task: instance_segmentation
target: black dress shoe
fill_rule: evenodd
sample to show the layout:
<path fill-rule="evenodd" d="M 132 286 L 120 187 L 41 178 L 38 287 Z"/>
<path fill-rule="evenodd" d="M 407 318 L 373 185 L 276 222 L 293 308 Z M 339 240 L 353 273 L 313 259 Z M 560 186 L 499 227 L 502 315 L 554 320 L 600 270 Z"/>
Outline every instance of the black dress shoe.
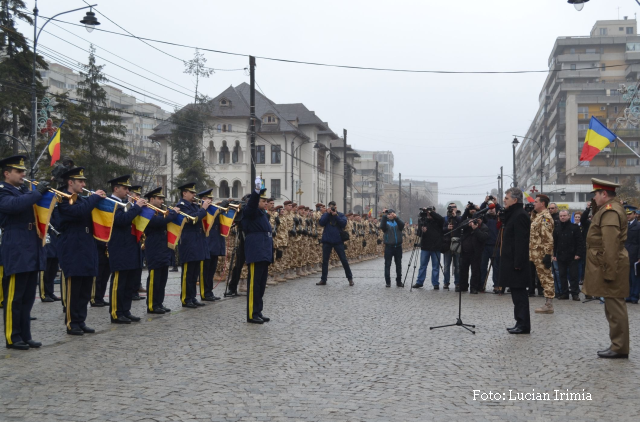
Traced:
<path fill-rule="evenodd" d="M 82 336 L 84 333 L 82 329 L 78 327 L 70 329 L 67 329 L 67 334 L 71 335 Z"/>
<path fill-rule="evenodd" d="M 89 333 L 91 334 L 96 332 L 96 330 L 92 328 L 85 325 L 81 327 L 81 330 L 85 333 Z"/>
<path fill-rule="evenodd" d="M 224 293 L 224 297 L 236 297 L 240 295 L 236 292 L 238 291 L 229 291 L 231 292 L 226 292 Z"/>
<path fill-rule="evenodd" d="M 433 286 L 433 290 L 439 290 L 439 285 L 435 286 Z"/>
<path fill-rule="evenodd" d="M 197 300 L 193 300 L 195 301 L 193 302 L 196 306 L 201 307 L 206 306 L 206 304 L 198 301 Z"/>
<path fill-rule="evenodd" d="M 265 322 L 269 322 L 270 320 L 270 318 L 263 316 L 265 315 L 260 314 L 259 317 Z"/>
<path fill-rule="evenodd" d="M 597 353 L 599 357 L 603 358 L 614 359 L 620 358 L 624 359 L 628 359 L 628 354 L 623 354 L 615 352 L 610 349 L 607 349 L 609 350 L 599 352 Z"/>
<path fill-rule="evenodd" d="M 478 294 L 478 291 L 473 289 L 471 289 L 470 294 Z"/>
<path fill-rule="evenodd" d="M 455 287 L 455 292 L 460 292 L 460 287 L 458 286 Z"/>
<path fill-rule="evenodd" d="M 535 290 L 532 290 L 528 292 L 528 296 L 531 297 L 535 297 L 536 295 Z M 494 293 L 498 293 L 495 291 L 494 289 Z"/>
<path fill-rule="evenodd" d="M 97 302 L 95 303 L 91 303 L 90 306 L 93 307 L 104 307 L 107 305 L 103 302 Z"/>
<path fill-rule="evenodd" d="M 122 317 L 118 317 L 117 319 L 111 318 L 111 323 L 120 324 L 130 324 L 132 320 L 124 316 L 120 316 Z"/>
<path fill-rule="evenodd" d="M 213 294 L 212 298 L 217 301 L 217 300 L 221 300 L 221 297 L 218 297 L 214 295 Z"/>
<path fill-rule="evenodd" d="M 423 286 L 423 284 L 421 284 L 415 283 L 412 287 L 413 289 L 422 288 Z"/>
<path fill-rule="evenodd" d="M 171 312 L 171 309 L 167 308 L 162 305 L 161 308 L 163 310 L 166 312 Z"/>
<path fill-rule="evenodd" d="M 208 301 L 212 302 L 216 300 L 214 297 L 210 296 L 207 296 L 202 298 L 203 301 Z"/>
<path fill-rule="evenodd" d="M 444 290 L 449 290 L 449 284 L 444 284 L 443 289 Z"/>
<path fill-rule="evenodd" d="M 146 298 L 144 297 L 143 297 L 137 294 L 135 294 L 132 298 L 132 300 L 138 301 Z"/>
<path fill-rule="evenodd" d="M 404 287 L 404 284 L 401 282 L 396 282 L 396 287 Z"/>
<path fill-rule="evenodd" d="M 558 300 L 568 300 L 569 298 L 569 294 L 562 294 L 558 296 L 555 298 Z"/>
<path fill-rule="evenodd" d="M 11 344 L 7 344 L 6 347 L 11 349 L 24 350 L 29 350 L 30 347 L 28 343 L 22 341 Z"/>
<path fill-rule="evenodd" d="M 129 320 L 133 322 L 137 322 L 141 321 L 141 318 L 133 315 L 131 314 L 127 315 L 126 316 Z"/>
<path fill-rule="evenodd" d="M 579 295 L 572 295 L 572 300 L 575 301 L 580 301 L 580 299 Z"/>
<path fill-rule="evenodd" d="M 524 329 L 520 327 L 514 327 L 513 329 L 509 329 L 508 332 L 511 334 L 530 334 L 530 329 Z"/>
<path fill-rule="evenodd" d="M 32 316 L 30 316 L 30 320 L 32 321 L 37 320 L 37 318 Z"/>
<path fill-rule="evenodd" d="M 265 321 L 261 318 L 257 316 L 254 316 L 253 319 L 247 319 L 248 324 L 249 323 L 258 324 L 263 324 Z"/>
<path fill-rule="evenodd" d="M 147 308 L 147 313 L 150 314 L 164 314 L 166 313 L 164 309 L 160 308 L 157 308 L 153 310 L 152 311 L 148 309 Z"/>
<path fill-rule="evenodd" d="M 602 353 L 607 351 L 610 350 L 610 345 L 608 348 L 597 352 L 598 353 Z"/>
<path fill-rule="evenodd" d="M 182 307 L 192 308 L 193 309 L 194 309 L 199 307 L 194 303 L 188 302 L 190 303 L 183 304 Z"/>
<path fill-rule="evenodd" d="M 46 296 L 46 297 L 40 300 L 43 302 L 54 302 L 54 299 L 50 297 Z"/>
<path fill-rule="evenodd" d="M 61 301 L 61 298 L 58 297 L 54 294 L 53 293 L 50 297 L 55 301 Z"/>
<path fill-rule="evenodd" d="M 31 347 L 29 348 L 38 348 L 42 346 L 42 344 L 43 343 L 32 340 L 29 340 L 25 342 Z"/>
<path fill-rule="evenodd" d="M 328 284 L 325 282 L 327 281 L 320 281 L 316 283 L 316 285 L 321 286 Z"/>
<path fill-rule="evenodd" d="M 388 289 L 389 288 L 391 287 L 390 283 L 386 283 L 385 285 Z"/>
<path fill-rule="evenodd" d="M 515 325 L 512 327 L 506 328 L 507 331 L 513 330 L 513 329 L 517 328 L 517 325 Z"/>

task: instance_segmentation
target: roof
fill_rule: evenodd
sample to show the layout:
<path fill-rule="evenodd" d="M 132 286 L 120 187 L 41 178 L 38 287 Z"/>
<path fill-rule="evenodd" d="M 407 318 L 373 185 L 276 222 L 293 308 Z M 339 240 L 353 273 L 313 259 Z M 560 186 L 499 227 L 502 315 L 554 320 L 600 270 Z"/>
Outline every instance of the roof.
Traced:
<path fill-rule="evenodd" d="M 154 128 L 154 133 L 149 137 L 153 139 L 157 137 L 163 137 L 171 134 L 173 130 L 174 130 L 176 126 L 172 123 L 168 121 L 162 121 L 161 123 Z"/>
<path fill-rule="evenodd" d="M 277 108 L 285 117 L 289 121 L 298 119 L 298 125 L 315 125 L 321 130 L 325 130 L 326 126 L 322 120 L 316 116 L 315 112 L 308 110 L 304 104 L 300 103 L 296 103 L 292 104 L 278 104 Z"/>
<path fill-rule="evenodd" d="M 332 138 L 330 139 L 339 139 L 339 137 L 334 131 L 330 129 L 328 122 L 323 122 L 325 126 L 326 129 L 318 131 L 318 135 L 328 135 Z"/>

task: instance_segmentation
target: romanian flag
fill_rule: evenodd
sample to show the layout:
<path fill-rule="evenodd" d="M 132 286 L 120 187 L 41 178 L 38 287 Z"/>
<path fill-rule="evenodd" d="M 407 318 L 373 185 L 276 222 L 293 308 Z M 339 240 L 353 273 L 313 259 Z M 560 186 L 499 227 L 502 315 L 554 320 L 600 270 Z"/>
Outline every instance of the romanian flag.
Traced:
<path fill-rule="evenodd" d="M 56 132 L 50 141 L 48 146 L 48 150 L 51 157 L 51 162 L 50 166 L 54 166 L 55 162 L 57 162 L 60 158 L 60 142 L 61 128 L 58 128 Z"/>
<path fill-rule="evenodd" d="M 43 194 L 41 199 L 37 203 L 33 205 L 38 236 L 42 239 L 42 245 L 45 246 L 46 242 L 46 237 L 50 220 L 56 201 L 56 197 L 54 193 L 50 191 L 48 191 Z M 31 186 L 35 189 L 35 184 Z"/>
<path fill-rule="evenodd" d="M 109 241 L 111 236 L 115 213 L 117 206 L 115 202 L 102 198 L 92 211 L 92 215 L 94 238 L 100 241 L 107 242 Z"/>
<path fill-rule="evenodd" d="M 236 215 L 236 209 L 229 207 L 228 210 L 223 212 L 219 214 L 220 228 L 220 233 L 223 237 L 227 237 L 229 233 L 234 220 Z"/>
<path fill-rule="evenodd" d="M 527 192 L 523 191 L 523 194 L 527 202 L 531 203 L 535 202 L 534 198 L 531 197 Z"/>
<path fill-rule="evenodd" d="M 178 214 L 175 219 L 167 224 L 167 235 L 168 247 L 173 250 L 178 242 L 180 238 L 183 227 L 187 219 L 182 215 Z"/>
<path fill-rule="evenodd" d="M 141 212 L 133 219 L 132 223 L 131 234 L 136 236 L 137 242 L 140 242 L 141 236 L 143 235 L 146 228 L 150 220 L 155 214 L 154 210 L 146 206 L 141 208 Z"/>
<path fill-rule="evenodd" d="M 371 217 L 373 212 L 373 210 L 371 207 L 369 213 L 368 211 L 368 216 Z"/>
<path fill-rule="evenodd" d="M 207 213 L 206 217 L 202 221 L 206 236 L 209 236 L 209 232 L 215 221 L 215 219 L 220 211 L 220 210 L 221 209 L 214 205 L 210 205 L 207 209 Z"/>
<path fill-rule="evenodd" d="M 590 161 L 601 151 L 618 137 L 612 132 L 596 118 L 592 116 L 589 124 L 589 128 L 587 132 L 581 155 L 579 161 Z"/>

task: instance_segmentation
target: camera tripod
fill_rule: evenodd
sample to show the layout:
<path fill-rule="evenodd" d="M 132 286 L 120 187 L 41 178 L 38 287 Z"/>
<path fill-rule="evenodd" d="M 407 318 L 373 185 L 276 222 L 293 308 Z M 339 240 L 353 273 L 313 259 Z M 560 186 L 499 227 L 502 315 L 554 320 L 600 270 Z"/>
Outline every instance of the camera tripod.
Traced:
<path fill-rule="evenodd" d="M 412 252 L 410 256 L 408 265 L 403 282 L 402 283 L 402 287 L 406 286 L 405 285 L 406 281 L 412 262 L 414 266 L 410 288 L 411 293 L 413 286 L 413 280 L 415 280 L 415 273 L 418 261 L 421 253 L 420 244 L 422 233 L 415 235 L 415 240 L 413 246 Z M 442 266 L 440 262 L 439 253 L 438 254 L 438 264 L 442 273 L 444 278 L 444 271 Z"/>

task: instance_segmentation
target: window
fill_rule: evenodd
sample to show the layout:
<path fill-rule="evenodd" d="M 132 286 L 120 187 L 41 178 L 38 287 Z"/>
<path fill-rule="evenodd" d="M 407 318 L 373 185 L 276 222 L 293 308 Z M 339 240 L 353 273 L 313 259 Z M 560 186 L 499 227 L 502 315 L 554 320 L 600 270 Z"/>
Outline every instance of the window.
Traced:
<path fill-rule="evenodd" d="M 632 51 L 640 51 L 640 43 L 634 42 L 636 43 L 630 42 L 626 44 L 626 50 L 627 52 Z"/>
<path fill-rule="evenodd" d="M 633 35 L 634 33 L 634 28 L 632 27 L 626 27 L 626 34 Z"/>
<path fill-rule="evenodd" d="M 624 27 L 619 27 L 619 31 L 624 31 Z"/>
<path fill-rule="evenodd" d="M 575 48 L 571 48 L 570 50 L 570 54 L 575 54 Z"/>
<path fill-rule="evenodd" d="M 588 107 L 584 106 L 586 107 L 578 107 L 578 118 L 581 119 L 587 119 L 589 116 L 589 112 Z"/>
<path fill-rule="evenodd" d="M 227 164 L 229 161 L 229 149 L 225 140 L 224 142 L 223 140 L 221 149 L 219 155 L 219 164 Z"/>
<path fill-rule="evenodd" d="M 324 174 L 325 172 L 325 164 L 326 166 L 325 159 L 325 154 L 322 150 L 318 153 L 317 164 L 317 169 L 320 174 Z"/>
<path fill-rule="evenodd" d="M 222 132 L 227 132 L 227 126 L 228 125 L 224 124 L 222 126 Z"/>
<path fill-rule="evenodd" d="M 220 182 L 219 193 L 219 197 L 222 198 L 226 199 L 230 197 L 230 195 L 229 186 L 227 181 L 224 180 Z"/>
<path fill-rule="evenodd" d="M 606 111 L 606 107 L 605 106 L 601 106 L 600 109 L 600 111 Z"/>
<path fill-rule="evenodd" d="M 281 180 L 279 179 L 271 179 L 271 196 L 276 199 L 279 199 L 281 196 Z"/>
<path fill-rule="evenodd" d="M 241 151 L 239 143 L 239 141 L 236 141 L 235 144 L 232 155 L 232 163 L 238 163 L 240 160 L 240 155 Z"/>
<path fill-rule="evenodd" d="M 619 177 L 615 176 L 617 177 L 614 177 L 614 183 L 619 183 Z"/>
<path fill-rule="evenodd" d="M 586 54 L 594 54 L 596 53 L 596 49 L 594 48 L 587 48 L 586 50 Z"/>
<path fill-rule="evenodd" d="M 271 163 L 274 164 L 280 164 L 281 162 L 281 147 L 278 145 L 272 145 L 271 148 Z"/>
<path fill-rule="evenodd" d="M 221 132 L 221 124 L 218 124 L 217 127 L 217 132 Z"/>
<path fill-rule="evenodd" d="M 607 28 L 600 28 L 599 31 L 599 35 L 607 35 Z"/>
<path fill-rule="evenodd" d="M 208 162 L 210 163 L 214 163 L 215 161 L 215 149 L 213 141 L 209 141 L 208 152 Z"/>
<path fill-rule="evenodd" d="M 229 100 L 222 98 L 224 99 L 221 99 L 219 104 L 220 104 L 221 107 L 228 107 L 232 104 L 231 103 Z"/>
<path fill-rule="evenodd" d="M 601 63 L 600 66 L 601 70 L 606 70 L 606 65 L 605 63 Z"/>
<path fill-rule="evenodd" d="M 232 197 L 237 198 L 241 198 L 243 195 L 241 183 L 241 182 L 237 180 L 235 181 L 234 181 L 232 189 Z"/>
<path fill-rule="evenodd" d="M 256 164 L 265 164 L 265 145 L 256 145 Z"/>
<path fill-rule="evenodd" d="M 276 116 L 272 115 L 267 115 L 263 117 L 263 123 L 269 124 L 273 124 L 277 123 L 277 119 Z"/>
<path fill-rule="evenodd" d="M 589 124 L 578 124 L 578 130 L 581 131 L 585 131 L 589 129 Z"/>
<path fill-rule="evenodd" d="M 232 132 L 232 124 L 228 124 L 227 127 L 228 131 L 231 132 Z"/>
<path fill-rule="evenodd" d="M 576 64 L 571 64 L 570 67 L 571 70 L 576 70 Z"/>
<path fill-rule="evenodd" d="M 626 165 L 629 166 L 635 166 L 640 165 L 640 159 L 634 158 L 630 158 L 626 159 Z"/>
<path fill-rule="evenodd" d="M 635 180 L 636 184 L 640 184 L 640 176 L 635 176 Z"/>
<path fill-rule="evenodd" d="M 632 148 L 637 148 L 639 143 L 639 141 L 631 141 L 627 143 L 630 144 L 628 145 Z"/>
<path fill-rule="evenodd" d="M 614 113 L 618 113 L 618 106 L 614 106 Z"/>

